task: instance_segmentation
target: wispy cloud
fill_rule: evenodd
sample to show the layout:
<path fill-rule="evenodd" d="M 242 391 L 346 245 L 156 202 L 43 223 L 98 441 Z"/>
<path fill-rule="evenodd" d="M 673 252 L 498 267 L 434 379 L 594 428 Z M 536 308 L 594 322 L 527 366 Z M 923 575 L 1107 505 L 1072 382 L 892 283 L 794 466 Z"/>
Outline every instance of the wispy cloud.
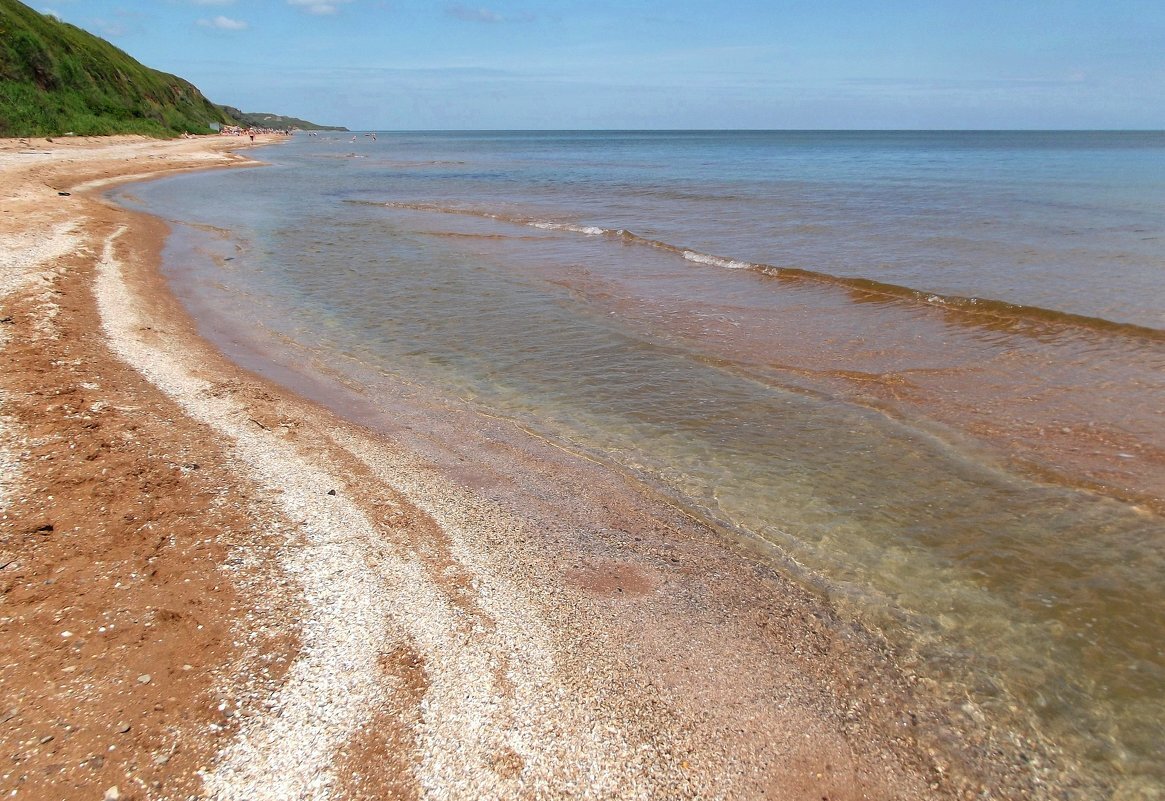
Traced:
<path fill-rule="evenodd" d="M 226 31 L 240 31 L 248 28 L 248 22 L 233 19 L 220 15 L 210 19 L 199 19 L 198 25 L 205 28 Z"/>
<path fill-rule="evenodd" d="M 504 17 L 499 13 L 490 9 L 484 8 L 473 8 L 463 5 L 452 5 L 446 7 L 447 13 L 453 17 L 465 21 L 485 23 L 499 23 L 504 21 Z"/>
<path fill-rule="evenodd" d="M 332 15 L 338 13 L 340 6 L 352 0 L 288 0 L 289 5 L 301 9 L 310 14 L 317 15 Z"/>
<path fill-rule="evenodd" d="M 118 38 L 126 35 L 129 29 L 124 25 L 118 23 L 105 20 L 95 20 L 91 26 L 104 37 L 113 38 Z"/>

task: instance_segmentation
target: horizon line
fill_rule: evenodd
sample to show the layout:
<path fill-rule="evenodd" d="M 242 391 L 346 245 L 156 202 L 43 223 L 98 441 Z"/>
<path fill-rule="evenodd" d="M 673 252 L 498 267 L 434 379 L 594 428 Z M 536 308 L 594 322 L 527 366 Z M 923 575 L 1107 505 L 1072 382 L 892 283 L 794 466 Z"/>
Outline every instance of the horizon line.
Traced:
<path fill-rule="evenodd" d="M 651 128 L 647 127 L 641 128 L 365 128 L 347 128 L 348 132 L 402 133 L 574 133 L 578 132 L 597 133 L 726 133 L 741 132 L 764 133 L 1165 133 L 1165 128 Z"/>

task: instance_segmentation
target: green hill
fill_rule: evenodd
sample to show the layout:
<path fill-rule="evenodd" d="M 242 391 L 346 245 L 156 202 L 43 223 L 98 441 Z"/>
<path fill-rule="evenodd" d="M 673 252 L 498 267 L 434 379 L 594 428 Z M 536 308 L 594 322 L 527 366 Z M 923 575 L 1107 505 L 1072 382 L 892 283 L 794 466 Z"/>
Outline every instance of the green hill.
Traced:
<path fill-rule="evenodd" d="M 251 112 L 244 112 L 229 106 L 223 106 L 224 111 L 229 115 L 239 120 L 244 124 L 258 128 L 336 131 L 349 131 L 347 127 L 321 125 L 297 118 L 267 113 Z"/>
<path fill-rule="evenodd" d="M 205 98 L 192 83 L 144 66 L 111 44 L 76 27 L 37 12 L 15 0 L 0 0 L 0 136 L 50 136 L 72 132 L 82 136 L 130 133 L 171 137 L 185 132 L 210 133 L 210 123 L 237 124 L 225 111 Z"/>

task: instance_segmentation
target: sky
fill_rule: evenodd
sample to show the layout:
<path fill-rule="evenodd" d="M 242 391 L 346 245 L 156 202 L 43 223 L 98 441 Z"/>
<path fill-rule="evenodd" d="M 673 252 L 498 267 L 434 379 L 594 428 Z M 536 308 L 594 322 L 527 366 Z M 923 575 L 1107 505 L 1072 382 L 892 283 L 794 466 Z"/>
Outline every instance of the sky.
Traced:
<path fill-rule="evenodd" d="M 578 129 L 1165 129 L 1165 3 L 1160 0 L 795 0 L 696 2 L 692 0 L 566 0 L 431 2 L 411 0 L 25 0 L 29 5 L 105 38 L 146 65 L 189 79 L 216 103 L 363 130 Z"/>

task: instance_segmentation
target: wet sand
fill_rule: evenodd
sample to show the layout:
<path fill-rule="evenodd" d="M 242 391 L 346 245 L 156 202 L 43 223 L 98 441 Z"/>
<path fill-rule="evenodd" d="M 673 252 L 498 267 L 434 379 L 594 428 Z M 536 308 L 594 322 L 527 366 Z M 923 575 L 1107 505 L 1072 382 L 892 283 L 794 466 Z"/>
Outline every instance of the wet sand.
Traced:
<path fill-rule="evenodd" d="M 30 798 L 674 798 L 879 799 L 1052 797 L 1058 767 L 1018 734 L 960 730 L 928 702 L 927 681 L 899 668 L 881 637 L 846 621 L 772 565 L 619 474 L 496 421 L 443 419 L 426 434 L 436 443 L 472 438 L 480 457 L 473 464 L 409 451 L 394 440 L 388 420 L 375 433 L 235 365 L 202 340 L 157 273 L 166 225 L 102 200 L 101 187 L 178 170 L 248 165 L 242 140 L 221 138 L 169 141 L 117 140 L 0 141 L 0 338 L 4 367 L 0 374 L 0 675 L 0 791 Z"/>

